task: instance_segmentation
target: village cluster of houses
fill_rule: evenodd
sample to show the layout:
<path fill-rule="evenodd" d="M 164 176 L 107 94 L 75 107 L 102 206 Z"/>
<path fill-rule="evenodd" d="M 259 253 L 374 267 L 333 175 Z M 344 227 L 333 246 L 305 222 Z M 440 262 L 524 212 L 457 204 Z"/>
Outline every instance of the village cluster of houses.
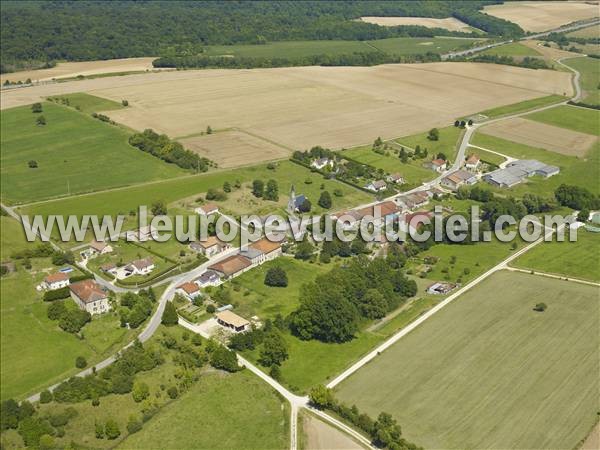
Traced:
<path fill-rule="evenodd" d="M 200 289 L 221 284 L 222 282 L 236 277 L 250 269 L 276 258 L 282 254 L 282 250 L 281 243 L 271 241 L 265 237 L 243 248 L 237 253 L 221 260 L 209 266 L 206 271 L 193 281 L 185 283 L 177 287 L 177 292 L 186 298 L 192 300 L 201 294 Z M 222 250 L 229 248 L 229 244 L 224 243 L 216 238 L 210 240 L 218 243 L 213 244 L 217 246 Z M 204 244 L 206 242 L 198 242 L 197 245 Z"/>

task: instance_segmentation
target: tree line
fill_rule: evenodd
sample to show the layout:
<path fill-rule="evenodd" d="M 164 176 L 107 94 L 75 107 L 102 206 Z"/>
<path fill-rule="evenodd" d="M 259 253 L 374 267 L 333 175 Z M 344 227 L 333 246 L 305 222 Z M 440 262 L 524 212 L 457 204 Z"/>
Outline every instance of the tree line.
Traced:
<path fill-rule="evenodd" d="M 179 142 L 173 141 L 165 134 L 160 135 L 151 129 L 147 129 L 140 133 L 135 133 L 129 137 L 129 144 L 139 149 L 163 160 L 169 163 L 172 163 L 184 169 L 193 170 L 199 172 L 206 172 L 212 163 L 208 158 L 201 157 L 195 153 L 185 149 Z"/>

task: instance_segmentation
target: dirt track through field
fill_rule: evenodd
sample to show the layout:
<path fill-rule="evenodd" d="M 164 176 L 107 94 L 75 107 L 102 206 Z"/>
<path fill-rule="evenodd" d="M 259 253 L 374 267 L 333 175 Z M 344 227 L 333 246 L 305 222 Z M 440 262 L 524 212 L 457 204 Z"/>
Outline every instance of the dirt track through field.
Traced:
<path fill-rule="evenodd" d="M 0 81 L 3 85 L 6 79 L 12 82 L 20 81 L 24 81 L 29 78 L 34 81 L 43 81 L 47 80 L 74 77 L 81 75 L 87 76 L 108 73 L 153 70 L 152 61 L 156 58 L 152 57 L 143 57 L 139 58 L 132 58 L 96 61 L 58 63 L 54 68 L 36 70 L 32 70 L 3 74 L 0 77 Z"/>
<path fill-rule="evenodd" d="M 521 118 L 513 118 L 490 124 L 481 128 L 481 133 L 524 144 L 537 148 L 541 148 L 569 156 L 573 156 L 584 157 L 589 149 L 598 139 L 598 137 L 534 121 Z"/>
<path fill-rule="evenodd" d="M 361 21 L 382 26 L 392 26 L 415 25 L 431 28 L 442 28 L 451 31 L 468 31 L 469 25 L 457 19 L 452 17 L 440 19 L 438 18 L 416 17 L 385 17 L 365 16 L 360 18 Z"/>
<path fill-rule="evenodd" d="M 591 18 L 599 16 L 599 6 L 593 2 L 577 2 L 557 1 L 551 2 L 537 1 L 535 2 L 513 2 L 496 5 L 486 6 L 483 11 L 484 13 L 510 21 L 517 24 L 526 31 L 539 32 L 550 30 L 572 22 Z"/>

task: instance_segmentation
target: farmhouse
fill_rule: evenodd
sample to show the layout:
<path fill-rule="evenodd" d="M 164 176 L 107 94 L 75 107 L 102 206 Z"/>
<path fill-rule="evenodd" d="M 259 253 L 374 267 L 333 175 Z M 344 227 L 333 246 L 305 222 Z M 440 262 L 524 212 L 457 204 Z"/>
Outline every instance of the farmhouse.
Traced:
<path fill-rule="evenodd" d="M 445 177 L 441 180 L 441 184 L 449 189 L 456 190 L 464 184 L 469 185 L 474 185 L 477 181 L 477 176 L 470 172 L 463 170 L 458 170 Z"/>
<path fill-rule="evenodd" d="M 81 309 L 93 314 L 98 314 L 106 312 L 110 310 L 110 305 L 108 301 L 108 297 L 99 284 L 92 280 L 88 279 L 74 283 L 69 286 L 71 295 L 73 299 Z"/>
<path fill-rule="evenodd" d="M 494 186 L 506 188 L 512 187 L 522 182 L 527 178 L 536 175 L 548 178 L 559 173 L 560 171 L 559 167 L 548 165 L 536 160 L 518 160 L 510 163 L 503 169 L 499 169 L 488 174 L 484 175 L 483 179 Z"/>
<path fill-rule="evenodd" d="M 212 270 L 207 270 L 198 277 L 194 281 L 198 286 L 202 288 L 210 286 L 217 286 L 220 282 L 220 278 L 219 274 Z"/>
<path fill-rule="evenodd" d="M 187 282 L 177 287 L 176 292 L 182 295 L 188 299 L 188 300 L 192 300 L 197 297 L 201 294 L 199 287 L 196 283 L 192 282 Z"/>
<path fill-rule="evenodd" d="M 396 184 L 403 184 L 406 182 L 405 181 L 401 174 L 397 173 L 394 173 L 387 176 L 386 179 L 388 182 Z"/>
<path fill-rule="evenodd" d="M 328 166 L 332 166 L 334 161 L 328 158 L 324 157 L 323 158 L 319 158 L 315 160 L 311 163 L 311 166 L 316 168 L 320 170 Z"/>
<path fill-rule="evenodd" d="M 54 290 L 62 288 L 67 286 L 71 283 L 69 277 L 66 273 L 60 272 L 56 272 L 58 273 L 51 274 L 44 278 L 43 287 L 49 290 Z"/>
<path fill-rule="evenodd" d="M 379 192 L 384 190 L 387 189 L 387 184 L 382 180 L 376 180 L 378 181 L 373 181 L 369 183 L 364 187 L 367 189 L 375 192 Z"/>
<path fill-rule="evenodd" d="M 446 169 L 447 165 L 447 161 L 446 161 L 442 159 L 432 159 L 434 160 L 424 163 L 425 167 L 435 171 L 436 172 L 440 173 L 442 172 Z"/>
<path fill-rule="evenodd" d="M 422 207 L 427 204 L 430 200 L 430 196 L 425 192 L 421 191 L 416 192 L 396 197 L 394 200 L 398 206 L 406 210 L 411 210 Z"/>
<path fill-rule="evenodd" d="M 222 326 L 235 332 L 236 333 L 243 332 L 249 329 L 250 323 L 249 321 L 239 316 L 233 312 L 229 310 L 224 310 L 216 314 L 216 319 L 218 323 Z"/>
<path fill-rule="evenodd" d="M 233 278 L 248 270 L 252 265 L 251 261 L 247 258 L 241 255 L 237 254 L 226 258 L 208 267 L 208 269 L 215 272 L 221 276 L 227 279 Z"/>
<path fill-rule="evenodd" d="M 468 170 L 475 171 L 479 168 L 481 163 L 480 160 L 479 156 L 475 154 L 472 154 L 466 159 L 465 164 L 465 168 Z"/>
<path fill-rule="evenodd" d="M 196 208 L 195 208 L 194 212 L 200 215 L 209 216 L 213 214 L 218 213 L 219 209 L 218 205 L 217 205 L 213 203 L 208 203 L 203 205 Z"/>
<path fill-rule="evenodd" d="M 189 244 L 191 249 L 210 258 L 211 257 L 222 252 L 231 248 L 230 244 L 222 241 L 215 236 L 210 236 L 204 241 L 195 241 Z"/>

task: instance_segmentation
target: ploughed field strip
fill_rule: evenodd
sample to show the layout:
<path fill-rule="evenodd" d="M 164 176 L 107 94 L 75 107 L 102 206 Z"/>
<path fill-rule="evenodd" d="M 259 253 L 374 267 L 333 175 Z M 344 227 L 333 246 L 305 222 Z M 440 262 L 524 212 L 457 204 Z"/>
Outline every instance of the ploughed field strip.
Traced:
<path fill-rule="evenodd" d="M 493 136 L 505 139 L 538 148 L 542 148 L 551 151 L 569 156 L 577 156 L 581 157 L 585 156 L 590 148 L 599 138 L 589 134 L 578 132 L 555 126 L 521 118 L 513 118 L 493 123 L 483 127 L 479 132 Z"/>
<path fill-rule="evenodd" d="M 360 18 L 363 22 L 370 23 L 382 26 L 400 26 L 413 25 L 422 26 L 430 28 L 441 28 L 453 31 L 463 31 L 468 32 L 470 27 L 469 25 L 453 17 L 444 18 L 412 17 L 389 17 L 365 16 Z"/>

